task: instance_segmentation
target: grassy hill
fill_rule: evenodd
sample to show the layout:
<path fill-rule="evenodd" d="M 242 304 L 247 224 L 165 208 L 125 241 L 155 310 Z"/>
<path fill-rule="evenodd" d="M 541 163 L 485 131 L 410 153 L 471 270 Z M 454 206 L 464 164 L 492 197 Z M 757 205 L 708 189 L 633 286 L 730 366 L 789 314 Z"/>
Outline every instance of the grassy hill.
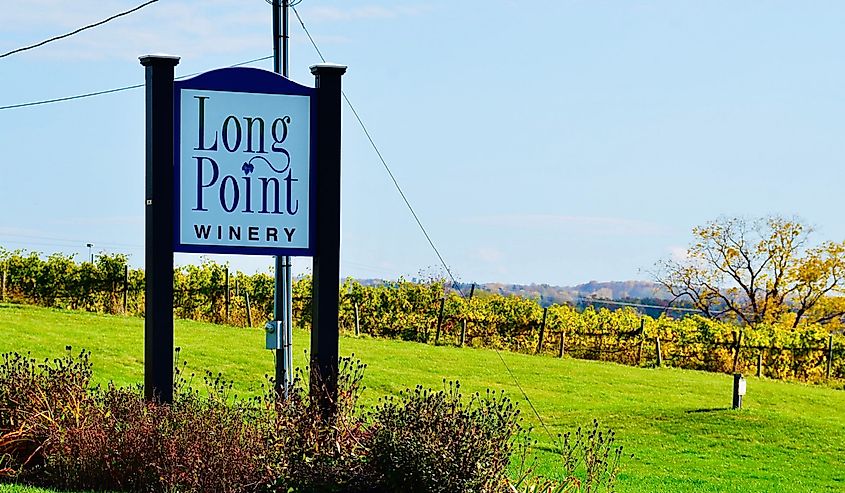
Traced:
<path fill-rule="evenodd" d="M 845 492 L 845 391 L 832 388 L 750 378 L 743 411 L 730 411 L 731 376 L 670 369 L 642 369 L 597 362 L 501 353 L 553 435 L 587 424 L 594 418 L 617 432 L 618 440 L 634 458 L 625 461 L 618 491 L 626 492 Z M 365 379 L 364 401 L 368 402 L 417 384 L 440 388 L 444 379 L 459 379 L 466 390 L 504 389 L 520 406 L 527 421 L 535 426 L 541 472 L 554 476 L 559 470 L 548 439 L 497 354 L 493 351 L 430 346 L 398 341 L 345 337 L 340 340 L 341 354 L 353 354 L 369 365 Z M 96 382 L 141 383 L 143 371 L 143 321 L 139 319 L 0 304 L 0 352 L 19 351 L 42 357 L 62 355 L 65 345 L 91 350 Z M 272 353 L 263 349 L 263 332 L 184 321 L 176 321 L 176 344 L 192 369 L 222 371 L 242 396 L 258 392 L 265 373 L 272 372 Z M 308 332 L 294 331 L 296 365 L 305 365 Z M 0 487 L 0 491 L 23 492 L 15 487 Z"/>

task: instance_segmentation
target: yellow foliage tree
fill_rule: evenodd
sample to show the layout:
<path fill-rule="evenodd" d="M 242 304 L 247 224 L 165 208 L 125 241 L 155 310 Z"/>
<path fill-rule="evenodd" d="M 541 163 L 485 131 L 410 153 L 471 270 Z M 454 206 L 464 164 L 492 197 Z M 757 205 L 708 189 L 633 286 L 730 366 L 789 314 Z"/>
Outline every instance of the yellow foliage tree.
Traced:
<path fill-rule="evenodd" d="M 837 295 L 842 294 L 845 271 L 845 243 L 825 242 L 814 246 L 809 242 L 814 229 L 797 219 L 787 219 L 777 215 L 750 220 L 739 218 L 721 218 L 693 229 L 694 240 L 683 259 L 669 259 L 659 262 L 655 278 L 677 299 L 689 300 L 708 317 L 718 319 L 732 319 L 750 325 L 766 322 L 788 322 L 794 327 L 804 324 L 838 322 L 845 312 L 845 305 Z"/>

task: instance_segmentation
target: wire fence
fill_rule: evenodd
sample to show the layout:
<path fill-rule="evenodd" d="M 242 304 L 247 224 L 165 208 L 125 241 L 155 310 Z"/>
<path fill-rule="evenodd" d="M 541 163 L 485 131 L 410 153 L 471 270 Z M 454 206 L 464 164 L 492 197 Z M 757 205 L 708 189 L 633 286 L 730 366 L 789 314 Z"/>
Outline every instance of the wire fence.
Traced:
<path fill-rule="evenodd" d="M 845 338 L 815 326 L 794 330 L 773 326 L 751 328 L 707 320 L 700 316 L 652 318 L 628 307 L 613 311 L 588 307 L 581 311 L 566 304 L 543 308 L 534 300 L 485 293 L 467 298 L 447 289 L 441 280 L 419 283 L 403 281 L 367 286 L 348 279 L 341 288 L 339 315 L 340 330 L 347 335 L 400 339 L 435 345 L 482 347 L 532 354 L 607 361 L 636 366 L 665 366 L 722 372 L 743 372 L 774 378 L 816 381 L 831 378 L 845 378 Z M 0 301 L 37 304 L 43 306 L 139 316 L 144 316 L 144 275 L 141 269 L 130 269 L 121 255 L 101 256 L 94 261 L 79 264 L 54 256 L 44 259 L 7 253 L 0 261 Z M 246 275 L 215 263 L 177 268 L 174 273 L 174 316 L 245 328 L 258 328 L 273 317 L 273 278 L 267 274 Z M 310 278 L 304 278 L 293 283 L 293 325 L 308 330 L 311 323 Z"/>

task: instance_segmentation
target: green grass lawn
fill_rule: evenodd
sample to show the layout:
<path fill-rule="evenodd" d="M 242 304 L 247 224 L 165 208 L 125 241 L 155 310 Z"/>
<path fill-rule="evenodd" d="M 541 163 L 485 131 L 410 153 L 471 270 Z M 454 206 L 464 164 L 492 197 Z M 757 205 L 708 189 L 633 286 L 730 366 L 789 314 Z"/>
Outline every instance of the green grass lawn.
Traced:
<path fill-rule="evenodd" d="M 59 492 L 59 490 L 54 490 L 34 487 L 14 485 L 15 484 L 0 484 L 0 493 L 65 493 L 63 492 Z"/>
<path fill-rule="evenodd" d="M 618 490 L 624 492 L 845 492 L 845 391 L 825 387 L 750 378 L 743 411 L 730 411 L 732 376 L 674 369 L 643 369 L 599 362 L 501 353 L 553 435 L 573 430 L 580 425 L 588 425 L 594 418 L 617 432 L 618 442 L 635 458 L 625 460 Z M 503 389 L 519 404 L 527 421 L 536 428 L 540 472 L 552 476 L 560 472 L 550 442 L 496 353 L 489 350 L 434 347 L 421 344 L 378 339 L 343 337 L 340 342 L 342 355 L 353 354 L 369 365 L 365 378 L 364 403 L 417 384 L 440 388 L 443 379 L 460 380 L 465 390 Z M 139 319 L 0 304 L 0 352 L 29 352 L 38 357 L 59 356 L 66 345 L 91 350 L 96 382 L 141 383 L 143 372 L 143 320 Z M 263 332 L 177 320 L 175 341 L 190 369 L 222 371 L 241 395 L 258 393 L 265 374 L 273 371 L 272 354 L 264 349 Z M 305 365 L 308 332 L 294 331 L 296 366 Z M 37 493 L 43 491 L 0 487 L 0 492 Z"/>

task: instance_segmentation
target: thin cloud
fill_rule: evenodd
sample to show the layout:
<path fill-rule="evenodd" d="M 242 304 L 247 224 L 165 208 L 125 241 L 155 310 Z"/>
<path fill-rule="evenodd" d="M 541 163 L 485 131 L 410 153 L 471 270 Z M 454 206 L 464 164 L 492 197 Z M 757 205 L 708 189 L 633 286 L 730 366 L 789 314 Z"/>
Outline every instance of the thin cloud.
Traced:
<path fill-rule="evenodd" d="M 147 53 L 171 53 L 187 58 L 227 55 L 266 53 L 270 51 L 269 35 L 271 9 L 264 1 L 244 2 L 240 0 L 207 0 L 201 3 L 188 0 L 170 0 L 155 3 L 134 14 L 42 48 L 19 55 L 36 59 L 97 61 L 110 59 L 131 60 Z M 110 0 L 76 0 L 70 10 L 64 0 L 32 0 L 28 2 L 15 2 L 3 7 L 4 32 L 0 37 L 0 51 L 12 49 L 95 22 L 127 8 L 127 3 Z M 338 7 L 318 6 L 300 8 L 305 22 L 383 20 L 420 15 L 430 10 L 427 5 L 410 5 Z M 341 44 L 349 41 L 343 37 L 322 34 L 318 38 L 322 44 Z"/>
<path fill-rule="evenodd" d="M 206 1 L 200 8 L 196 2 L 171 0 L 156 3 L 136 13 L 46 47 L 19 55 L 42 59 L 85 60 L 132 59 L 146 53 L 165 52 L 193 58 L 204 56 L 245 52 L 268 51 L 267 33 L 258 26 L 270 29 L 269 11 L 263 2 L 247 3 L 236 1 Z M 64 32 L 101 19 L 126 8 L 126 2 L 82 0 L 75 2 L 72 11 L 68 12 L 67 3 L 54 0 L 37 0 L 30 2 L 20 2 L 4 8 L 3 17 L 9 27 L 0 43 L 0 48 L 11 48 Z M 251 24 L 246 21 L 251 18 L 256 20 Z M 230 22 L 230 16 L 238 20 Z"/>
<path fill-rule="evenodd" d="M 678 246 L 670 246 L 668 249 L 670 254 L 670 258 L 674 261 L 679 262 L 684 262 L 689 260 L 688 250 L 684 247 Z"/>
<path fill-rule="evenodd" d="M 10 31 L 21 31 L 36 28 L 41 31 L 54 30 L 58 28 L 65 28 L 78 27 L 84 24 L 95 22 L 127 8 L 127 5 L 112 1 L 101 1 L 81 0 L 74 2 L 73 9 L 68 9 L 68 2 L 60 0 L 30 0 L 26 2 L 7 2 L 3 7 L 4 30 L 8 33 Z"/>
<path fill-rule="evenodd" d="M 126 215 L 124 216 L 101 216 L 79 217 L 57 220 L 48 221 L 49 224 L 60 225 L 95 226 L 114 225 L 143 225 L 146 218 L 142 215 Z"/>
<path fill-rule="evenodd" d="M 500 250 L 490 247 L 482 247 L 475 251 L 474 254 L 475 257 L 485 262 L 490 263 L 496 263 L 502 261 L 504 258 L 504 254 Z"/>
<path fill-rule="evenodd" d="M 348 8 L 335 7 L 331 6 L 324 6 L 301 8 L 303 16 L 314 21 L 339 21 L 362 20 L 394 19 L 401 17 L 416 16 L 424 14 L 432 10 L 428 5 L 401 5 L 388 7 L 382 6 L 360 6 Z"/>
<path fill-rule="evenodd" d="M 659 224 L 645 221 L 618 217 L 586 216 L 546 214 L 502 214 L 468 218 L 466 222 L 479 225 L 529 229 L 554 228 L 570 229 L 597 234 L 652 235 L 665 233 L 665 228 Z"/>

